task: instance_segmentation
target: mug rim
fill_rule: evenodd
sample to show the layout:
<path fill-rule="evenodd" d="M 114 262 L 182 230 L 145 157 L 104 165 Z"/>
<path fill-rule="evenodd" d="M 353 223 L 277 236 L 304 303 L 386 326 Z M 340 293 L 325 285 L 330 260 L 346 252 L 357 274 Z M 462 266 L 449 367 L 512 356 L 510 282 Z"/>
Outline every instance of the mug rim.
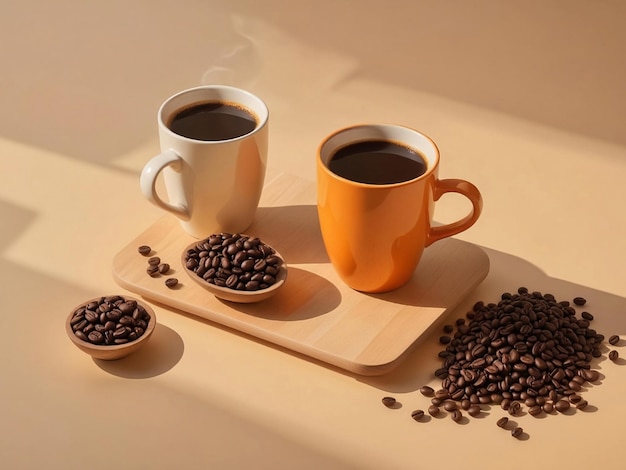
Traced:
<path fill-rule="evenodd" d="M 158 126 L 172 137 L 199 145 L 216 145 L 242 140 L 250 137 L 259 132 L 266 126 L 269 119 L 269 109 L 266 103 L 257 95 L 247 90 L 229 85 L 202 85 L 179 91 L 167 98 L 160 106 L 158 110 L 157 117 Z M 230 102 L 234 104 L 240 105 L 253 114 L 256 124 L 255 128 L 251 131 L 243 135 L 228 139 L 216 140 L 202 140 L 186 137 L 171 130 L 167 124 L 164 118 L 165 109 L 175 101 L 187 95 L 200 92 L 203 90 L 222 90 L 231 93 L 238 93 L 246 96 L 259 107 L 252 110 L 250 105 L 240 102 L 244 100 L 223 99 L 224 102 Z M 188 104 L 191 105 L 198 103 L 208 102 L 210 100 L 193 100 Z M 175 106 L 172 112 L 167 115 L 168 118 L 175 112 L 185 105 Z M 257 109 L 261 109 L 260 114 Z"/>
<path fill-rule="evenodd" d="M 317 153 L 317 161 L 321 168 L 330 176 L 337 179 L 357 186 L 371 188 L 381 188 L 381 189 L 404 186 L 429 177 L 435 172 L 438 167 L 440 159 L 440 151 L 434 140 L 424 133 L 408 126 L 386 123 L 363 123 L 361 124 L 355 124 L 343 127 L 334 131 L 325 137 L 318 146 Z M 330 170 L 328 164 L 336 152 L 345 146 L 361 142 L 366 142 L 370 140 L 382 140 L 396 144 L 406 146 L 422 155 L 426 161 L 427 165 L 426 171 L 420 175 L 405 181 L 393 183 L 380 184 L 366 183 L 352 180 L 339 175 Z M 330 157 L 325 161 L 322 157 L 322 152 L 325 146 L 334 138 L 344 133 L 360 129 L 393 129 L 405 131 L 416 134 L 423 138 L 431 145 L 434 152 L 432 161 L 428 157 L 424 156 L 424 152 L 415 146 L 402 141 L 385 138 L 379 138 L 352 140 L 341 146 L 338 146 L 332 150 Z"/>

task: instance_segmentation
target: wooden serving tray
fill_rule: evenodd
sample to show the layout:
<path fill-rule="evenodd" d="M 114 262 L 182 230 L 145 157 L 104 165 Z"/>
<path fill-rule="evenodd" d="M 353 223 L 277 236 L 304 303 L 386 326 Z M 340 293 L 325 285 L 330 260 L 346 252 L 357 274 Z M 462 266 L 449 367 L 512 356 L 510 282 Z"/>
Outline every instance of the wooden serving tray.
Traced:
<path fill-rule="evenodd" d="M 364 294 L 348 288 L 338 277 L 330 264 L 322 242 L 317 215 L 314 182 L 281 175 L 266 185 L 254 225 L 247 231 L 271 245 L 283 255 L 289 268 L 287 281 L 274 297 L 256 304 L 238 304 L 219 300 L 188 277 L 181 261 L 182 250 L 195 239 L 185 233 L 173 216 L 165 215 L 132 241 L 115 256 L 113 263 L 113 277 L 120 286 L 150 299 L 361 375 L 381 375 L 396 367 L 420 338 L 430 333 L 443 315 L 457 304 L 487 276 L 490 262 L 485 252 L 475 245 L 452 238 L 440 241 L 427 248 L 413 278 L 402 288 L 386 294 Z M 164 277 L 152 278 L 146 274 L 147 259 L 136 250 L 143 244 L 151 246 L 156 255 L 169 264 L 181 284 L 175 290 L 164 286 Z"/>

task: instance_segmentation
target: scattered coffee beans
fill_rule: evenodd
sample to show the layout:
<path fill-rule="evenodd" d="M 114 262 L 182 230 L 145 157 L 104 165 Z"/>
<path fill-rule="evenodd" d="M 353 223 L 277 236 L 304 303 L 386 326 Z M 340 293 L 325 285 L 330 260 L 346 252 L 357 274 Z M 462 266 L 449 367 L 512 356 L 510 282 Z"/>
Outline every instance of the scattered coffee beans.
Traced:
<path fill-rule="evenodd" d="M 123 296 L 115 295 L 101 298 L 90 302 L 76 309 L 73 313 L 70 324 L 75 335 L 81 340 L 100 345 L 115 345 L 127 343 L 136 340 L 144 334 L 150 320 L 148 312 L 134 300 L 126 300 Z"/>
<path fill-rule="evenodd" d="M 584 306 L 586 303 L 586 299 L 582 297 L 576 297 L 573 299 L 573 303 L 578 306 Z"/>
<path fill-rule="evenodd" d="M 523 433 L 523 429 L 520 427 L 516 427 L 511 431 L 511 435 L 516 438 L 520 438 Z"/>
<path fill-rule="evenodd" d="M 497 423 L 496 423 L 498 427 L 505 428 L 507 425 L 509 421 L 509 418 L 507 417 L 503 417 L 499 419 L 498 419 Z"/>
<path fill-rule="evenodd" d="M 185 267 L 209 283 L 236 290 L 253 291 L 267 288 L 275 283 L 283 262 L 274 249 L 259 239 L 239 234 L 222 233 L 212 235 L 198 243 L 186 252 L 185 259 Z"/>
<path fill-rule="evenodd" d="M 138 252 L 143 256 L 148 256 L 151 252 L 152 251 L 150 246 L 146 245 L 143 245 L 138 247 Z"/>
<path fill-rule="evenodd" d="M 419 409 L 415 410 L 414 410 L 411 415 L 414 420 L 419 421 L 423 418 L 425 414 L 423 410 Z"/>
<path fill-rule="evenodd" d="M 610 345 L 616 345 L 619 343 L 620 339 L 619 335 L 614 335 L 610 336 L 608 341 Z"/>
<path fill-rule="evenodd" d="M 461 411 L 457 409 L 454 409 L 450 414 L 451 418 L 453 421 L 458 423 L 459 422 L 462 420 L 463 415 Z"/>
<path fill-rule="evenodd" d="M 614 362 L 618 360 L 619 356 L 619 354 L 617 350 L 611 350 L 608 355 L 609 359 Z"/>
<path fill-rule="evenodd" d="M 428 386 L 422 386 L 420 389 L 421 394 L 427 397 L 432 397 L 434 394 L 434 390 L 432 387 Z"/>
<path fill-rule="evenodd" d="M 158 266 L 161 262 L 160 258 L 156 256 L 155 256 L 148 259 L 148 264 L 151 266 Z"/>
<path fill-rule="evenodd" d="M 382 402 L 386 407 L 390 408 L 395 406 L 397 402 L 395 398 L 387 396 L 382 398 Z"/>

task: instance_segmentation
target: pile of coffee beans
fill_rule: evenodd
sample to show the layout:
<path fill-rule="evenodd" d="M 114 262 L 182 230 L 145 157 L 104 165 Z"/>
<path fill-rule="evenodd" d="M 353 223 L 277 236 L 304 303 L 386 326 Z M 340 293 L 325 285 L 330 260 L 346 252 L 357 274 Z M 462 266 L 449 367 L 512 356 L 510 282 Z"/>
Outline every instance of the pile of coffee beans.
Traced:
<path fill-rule="evenodd" d="M 207 282 L 222 287 L 244 291 L 253 291 L 265 289 L 276 283 L 283 262 L 274 249 L 255 237 L 250 237 L 240 234 L 221 233 L 214 234 L 199 242 L 193 247 L 187 250 L 185 257 L 185 267 Z"/>
<path fill-rule="evenodd" d="M 151 317 L 142 305 L 131 299 L 127 299 L 118 295 L 102 297 L 89 302 L 81 306 L 74 311 L 70 320 L 70 324 L 75 336 L 84 341 L 98 345 L 116 345 L 123 344 L 139 339 L 145 332 Z"/>
<path fill-rule="evenodd" d="M 512 415 L 520 414 L 522 405 L 527 405 L 530 414 L 536 416 L 544 412 L 560 411 L 574 401 L 581 407 L 587 404 L 578 398 L 584 383 L 598 381 L 599 373 L 591 368 L 591 360 L 602 355 L 600 348 L 605 339 L 589 325 L 594 316 L 585 311 L 580 319 L 568 301 L 558 301 L 550 294 L 543 294 L 520 287 L 516 294 L 504 293 L 497 304 L 477 302 L 465 318 L 457 320 L 455 332 L 443 336 L 439 341 L 447 346 L 439 355 L 443 360 L 442 366 L 434 374 L 442 380 L 441 398 L 474 404 L 498 404 Z M 578 296 L 573 303 L 582 307 L 586 300 Z M 450 324 L 443 331 L 450 331 Z"/>
<path fill-rule="evenodd" d="M 522 416 L 524 412 L 533 417 L 558 413 L 567 413 L 570 409 L 585 410 L 589 403 L 580 395 L 586 385 L 598 382 L 600 374 L 590 366 L 593 360 L 600 357 L 605 337 L 590 326 L 595 316 L 585 310 L 578 316 L 575 308 L 567 301 L 557 301 L 554 296 L 520 287 L 515 293 L 503 292 L 498 303 L 477 302 L 464 317 L 444 326 L 438 342 L 446 348 L 438 353 L 443 363 L 433 374 L 441 380 L 441 387 L 436 389 L 427 385 L 420 387 L 420 393 L 432 401 L 426 412 L 432 417 L 441 417 L 446 411 L 454 422 L 462 422 L 464 411 L 474 418 L 494 406 L 499 406 L 511 417 Z M 513 437 L 523 439 L 528 437 L 521 427 L 505 416 L 497 421 L 498 427 L 510 430 Z M 430 419 L 422 409 L 415 409 L 411 415 L 415 421 L 423 421 Z M 622 339 L 618 335 L 611 335 L 607 342 L 612 347 L 617 347 Z M 582 297 L 575 297 L 571 302 L 577 307 L 585 307 L 587 300 Z M 615 348 L 608 353 L 609 360 L 619 362 L 619 354 Z M 389 403 L 394 397 L 385 397 Z"/>

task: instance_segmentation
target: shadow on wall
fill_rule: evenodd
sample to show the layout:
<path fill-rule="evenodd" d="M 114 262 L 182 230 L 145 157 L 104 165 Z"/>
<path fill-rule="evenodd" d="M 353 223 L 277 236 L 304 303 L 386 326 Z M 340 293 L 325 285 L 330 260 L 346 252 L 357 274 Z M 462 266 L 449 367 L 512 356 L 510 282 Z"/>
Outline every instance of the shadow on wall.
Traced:
<path fill-rule="evenodd" d="M 137 147 L 147 139 L 156 137 L 155 115 L 159 104 L 175 91 L 215 80 L 215 73 L 232 82 L 233 57 L 238 57 L 236 78 L 241 86 L 257 77 L 259 60 L 236 20 L 240 18 L 265 22 L 306 44 L 339 53 L 359 63 L 359 77 L 408 87 L 538 122 L 564 130 L 626 145 L 626 61 L 622 60 L 626 31 L 621 26 L 626 13 L 626 3 L 616 0 L 596 0 L 503 2 L 495 0 L 431 2 L 424 1 L 336 0 L 267 1 L 183 0 L 175 4 L 162 0 L 112 1 L 95 5 L 68 0 L 53 2 L 35 0 L 28 2 L 12 2 L 0 16 L 0 41 L 3 45 L 3 71 L 0 77 L 0 127 L 2 136 L 76 158 L 104 163 Z"/>
<path fill-rule="evenodd" d="M 626 30 L 622 27 L 626 12 L 626 3 L 616 0 L 598 0 L 503 2 L 496 0 L 430 2 L 422 1 L 339 0 L 335 1 L 304 0 L 290 3 L 277 0 L 262 2 L 243 0 L 232 6 L 239 15 L 260 18 L 307 44 L 337 52 L 357 60 L 361 66 L 357 72 L 361 77 L 409 87 L 526 119 L 567 131 L 626 145 L 626 62 L 623 58 Z"/>
<path fill-rule="evenodd" d="M 135 148 L 150 138 L 157 138 L 156 112 L 161 102 L 178 90 L 199 85 L 210 77 L 205 76 L 208 71 L 226 73 L 232 64 L 232 53 L 245 54 L 244 60 L 252 60 L 249 44 L 233 23 L 228 0 L 183 0 L 175 3 L 164 0 L 151 0 L 92 2 L 34 0 L 27 2 L 14 2 L 4 7 L 0 19 L 0 42 L 3 46 L 0 80 L 0 135 L 68 156 L 103 164 Z M 239 70 L 239 81 L 248 79 L 248 70 Z"/>

